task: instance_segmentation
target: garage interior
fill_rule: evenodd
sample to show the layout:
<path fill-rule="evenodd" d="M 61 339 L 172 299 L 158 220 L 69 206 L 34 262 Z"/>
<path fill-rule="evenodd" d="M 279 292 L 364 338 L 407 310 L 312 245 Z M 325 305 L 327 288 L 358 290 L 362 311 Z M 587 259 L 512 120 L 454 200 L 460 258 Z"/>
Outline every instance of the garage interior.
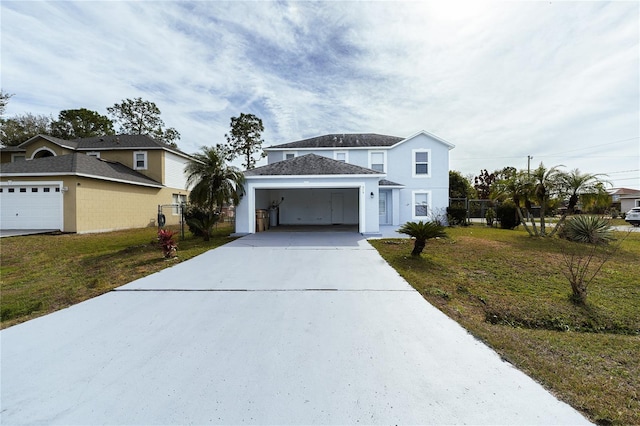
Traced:
<path fill-rule="evenodd" d="M 273 206 L 277 206 L 277 219 L 270 217 L 271 228 L 275 229 L 273 225 L 279 226 L 281 231 L 297 229 L 295 227 L 305 227 L 305 230 L 327 230 L 327 228 L 357 232 L 359 223 L 359 188 L 306 188 L 280 189 L 256 189 L 255 196 L 255 205 L 257 210 L 268 210 L 272 216 L 274 212 Z"/>

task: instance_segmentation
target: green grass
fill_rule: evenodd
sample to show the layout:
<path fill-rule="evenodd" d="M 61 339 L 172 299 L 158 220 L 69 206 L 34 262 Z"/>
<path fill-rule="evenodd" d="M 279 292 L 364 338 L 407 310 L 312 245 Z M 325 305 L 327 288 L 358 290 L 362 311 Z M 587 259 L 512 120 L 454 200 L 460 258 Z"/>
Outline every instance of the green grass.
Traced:
<path fill-rule="evenodd" d="M 95 234 L 82 234 L 38 235 L 4 238 L 0 242 L 0 327 L 4 328 L 72 305 L 104 293 L 134 280 L 172 266 L 232 240 L 229 236 L 233 228 L 221 223 L 208 243 L 185 232 L 185 240 L 175 237 L 178 244 L 178 258 L 174 260 L 165 260 L 157 243 L 156 228 L 145 228 Z"/>
<path fill-rule="evenodd" d="M 411 257 L 412 240 L 379 240 L 371 242 L 391 265 L 430 302 L 492 347 L 503 357 L 534 378 L 562 399 L 581 411 L 593 421 L 602 424 L 640 424 L 640 267 L 640 233 L 632 233 L 623 241 L 618 253 L 606 263 L 590 288 L 586 307 L 580 307 L 570 301 L 571 287 L 562 273 L 562 251 L 572 244 L 565 241 L 531 238 L 522 230 L 508 231 L 476 225 L 468 228 L 448 228 L 450 239 L 430 240 L 420 258 Z M 625 233 L 615 233 L 621 238 Z"/>

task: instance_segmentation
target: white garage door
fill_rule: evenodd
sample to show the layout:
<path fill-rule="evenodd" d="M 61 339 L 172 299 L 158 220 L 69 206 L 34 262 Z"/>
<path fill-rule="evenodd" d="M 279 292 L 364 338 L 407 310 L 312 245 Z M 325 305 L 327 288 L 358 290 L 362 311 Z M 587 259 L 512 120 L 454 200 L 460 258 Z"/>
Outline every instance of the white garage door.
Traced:
<path fill-rule="evenodd" d="M 62 194 L 59 184 L 51 183 L 30 183 L 18 184 L 14 183 L 10 186 L 4 185 L 0 186 L 0 229 L 41 229 L 62 230 Z"/>

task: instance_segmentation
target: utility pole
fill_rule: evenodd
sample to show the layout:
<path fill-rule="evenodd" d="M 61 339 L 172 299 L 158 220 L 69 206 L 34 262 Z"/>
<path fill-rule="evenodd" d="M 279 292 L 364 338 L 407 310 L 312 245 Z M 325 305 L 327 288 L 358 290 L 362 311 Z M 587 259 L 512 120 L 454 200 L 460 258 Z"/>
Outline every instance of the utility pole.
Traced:
<path fill-rule="evenodd" d="M 530 179 L 530 162 L 533 158 L 533 156 L 529 155 L 527 156 L 528 168 L 528 179 Z M 530 218 L 529 211 L 527 208 L 527 220 L 531 219 Z"/>

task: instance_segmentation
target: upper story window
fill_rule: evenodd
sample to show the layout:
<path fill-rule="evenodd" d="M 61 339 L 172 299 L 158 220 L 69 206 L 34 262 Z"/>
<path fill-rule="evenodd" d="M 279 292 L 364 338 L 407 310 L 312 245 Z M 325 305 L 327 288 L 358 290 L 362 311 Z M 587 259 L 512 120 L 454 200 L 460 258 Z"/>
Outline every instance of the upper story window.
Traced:
<path fill-rule="evenodd" d="M 284 160 L 286 160 L 297 157 L 297 152 L 293 151 L 288 151 L 290 152 L 284 152 Z"/>
<path fill-rule="evenodd" d="M 430 177 L 431 167 L 430 159 L 431 159 L 431 149 L 413 149 L 412 152 L 412 177 Z"/>
<path fill-rule="evenodd" d="M 386 172 L 386 151 L 369 151 L 369 168 L 376 171 L 381 172 Z"/>
<path fill-rule="evenodd" d="M 12 162 L 21 161 L 27 160 L 25 154 L 12 154 L 11 156 Z"/>
<path fill-rule="evenodd" d="M 94 151 L 90 151 L 92 152 L 87 152 L 86 155 L 91 156 L 96 158 L 100 158 L 100 152 Z"/>
<path fill-rule="evenodd" d="M 334 152 L 334 159 L 341 162 L 348 163 L 348 151 L 338 151 Z"/>
<path fill-rule="evenodd" d="M 137 151 L 133 153 L 134 157 L 134 169 L 137 170 L 146 170 L 148 167 L 147 151 Z"/>

